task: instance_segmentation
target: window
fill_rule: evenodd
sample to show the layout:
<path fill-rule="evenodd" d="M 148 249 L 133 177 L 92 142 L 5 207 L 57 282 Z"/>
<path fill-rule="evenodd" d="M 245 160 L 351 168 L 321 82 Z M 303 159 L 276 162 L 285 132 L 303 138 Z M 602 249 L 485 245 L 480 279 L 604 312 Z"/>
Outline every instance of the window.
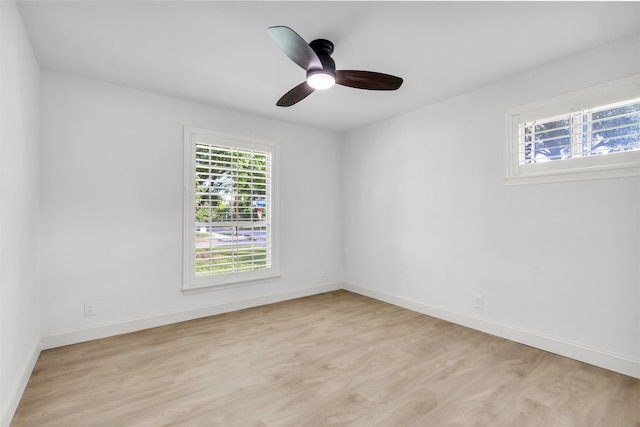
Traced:
<path fill-rule="evenodd" d="M 632 176 L 640 176 L 640 75 L 509 110 L 507 114 L 506 176 L 508 184 L 521 184 Z"/>
<path fill-rule="evenodd" d="M 278 267 L 276 182 L 275 178 L 276 158 L 276 147 L 263 141 L 223 134 L 191 127 L 185 127 L 184 145 L 185 161 L 184 241 L 183 260 L 183 288 L 185 292 L 209 288 L 217 289 L 278 277 Z"/>

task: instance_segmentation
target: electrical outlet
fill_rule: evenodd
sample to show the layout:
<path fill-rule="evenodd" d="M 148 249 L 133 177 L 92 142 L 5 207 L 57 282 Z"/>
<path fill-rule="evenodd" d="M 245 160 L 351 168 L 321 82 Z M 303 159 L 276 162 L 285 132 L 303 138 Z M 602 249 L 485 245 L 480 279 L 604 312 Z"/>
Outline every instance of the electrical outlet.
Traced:
<path fill-rule="evenodd" d="M 478 294 L 476 295 L 475 296 L 475 308 L 482 309 L 484 304 L 484 300 L 483 295 Z"/>
<path fill-rule="evenodd" d="M 95 302 L 89 301 L 85 302 L 84 303 L 84 316 L 92 316 L 96 315 L 96 307 Z"/>

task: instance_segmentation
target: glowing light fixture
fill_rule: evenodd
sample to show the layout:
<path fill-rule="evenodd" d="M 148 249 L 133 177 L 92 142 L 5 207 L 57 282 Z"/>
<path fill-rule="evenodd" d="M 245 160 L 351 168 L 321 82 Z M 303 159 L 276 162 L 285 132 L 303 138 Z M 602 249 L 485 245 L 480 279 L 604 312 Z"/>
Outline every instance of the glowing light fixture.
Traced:
<path fill-rule="evenodd" d="M 327 89 L 331 87 L 335 84 L 335 77 L 327 72 L 319 71 L 321 72 L 311 73 L 307 76 L 307 81 L 308 85 L 315 89 L 322 90 Z"/>

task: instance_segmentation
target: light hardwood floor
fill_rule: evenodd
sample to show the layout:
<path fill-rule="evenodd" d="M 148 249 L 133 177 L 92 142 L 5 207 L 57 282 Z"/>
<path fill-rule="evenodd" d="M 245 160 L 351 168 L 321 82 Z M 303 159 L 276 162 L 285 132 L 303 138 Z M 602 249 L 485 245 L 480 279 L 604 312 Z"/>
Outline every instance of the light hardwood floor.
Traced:
<path fill-rule="evenodd" d="M 640 380 L 581 363 L 345 291 L 338 291 L 50 350 L 42 352 L 11 426 L 294 426 L 573 426 L 640 427 Z"/>

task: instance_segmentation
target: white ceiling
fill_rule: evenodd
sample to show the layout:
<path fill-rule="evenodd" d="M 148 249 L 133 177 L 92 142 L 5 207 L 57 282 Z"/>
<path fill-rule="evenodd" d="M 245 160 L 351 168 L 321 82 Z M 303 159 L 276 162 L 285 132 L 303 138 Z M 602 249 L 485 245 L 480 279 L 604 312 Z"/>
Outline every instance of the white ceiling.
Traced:
<path fill-rule="evenodd" d="M 241 111 L 336 131 L 344 131 L 450 97 L 635 32 L 639 30 L 640 2 L 301 2 L 125 1 L 41 1 L 21 0 L 18 5 L 37 58 L 42 67 Z M 274 106 L 281 95 L 304 80 L 305 72 L 287 58 L 268 36 L 267 27 L 286 24 L 308 41 L 318 38 L 328 38 L 336 44 L 333 56 L 338 69 L 358 69 L 388 73 L 404 78 L 404 85 L 396 92 L 373 92 L 337 86 L 327 91 L 317 91 L 294 107 L 284 108 Z"/>

